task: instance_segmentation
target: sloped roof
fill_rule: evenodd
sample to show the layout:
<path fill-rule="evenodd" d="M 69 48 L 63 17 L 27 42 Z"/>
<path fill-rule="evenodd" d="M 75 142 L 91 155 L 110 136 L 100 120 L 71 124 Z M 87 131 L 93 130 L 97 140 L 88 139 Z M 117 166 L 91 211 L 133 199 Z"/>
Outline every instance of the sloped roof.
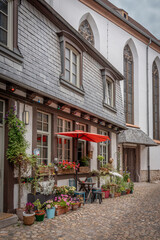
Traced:
<path fill-rule="evenodd" d="M 148 35 L 152 38 L 159 42 L 160 44 L 160 40 L 158 39 L 144 27 L 139 23 L 129 16 L 128 15 L 128 19 L 127 21 L 131 23 L 136 27 L 140 29 L 142 31 Z M 117 7 L 113 4 L 107 0 L 102 0 L 100 1 L 108 7 L 117 12 L 119 11 L 117 10 L 123 10 Z"/>
<path fill-rule="evenodd" d="M 157 146 L 157 144 L 145 133 L 140 129 L 134 128 L 129 128 L 126 130 L 121 131 L 119 135 L 118 136 L 118 143 L 127 143 L 143 145 L 150 146 Z"/>

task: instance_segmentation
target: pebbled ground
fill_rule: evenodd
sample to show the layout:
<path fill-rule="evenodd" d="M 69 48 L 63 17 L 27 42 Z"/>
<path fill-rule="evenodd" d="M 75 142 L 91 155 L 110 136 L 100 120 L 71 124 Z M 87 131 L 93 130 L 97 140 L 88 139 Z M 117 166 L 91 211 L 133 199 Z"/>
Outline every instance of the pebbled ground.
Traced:
<path fill-rule="evenodd" d="M 72 211 L 66 214 L 55 217 L 55 219 L 51 220 L 45 219 L 45 221 L 40 223 L 35 222 L 32 226 L 25 226 L 21 223 L 0 230 L 0 240 L 26 240 L 30 239 L 53 240 L 115 240 L 160 240 L 160 183 L 136 183 L 134 194 L 131 194 L 117 198 L 113 198 L 105 199 L 101 205 L 97 203 L 92 204 L 88 204 L 74 212 Z"/>

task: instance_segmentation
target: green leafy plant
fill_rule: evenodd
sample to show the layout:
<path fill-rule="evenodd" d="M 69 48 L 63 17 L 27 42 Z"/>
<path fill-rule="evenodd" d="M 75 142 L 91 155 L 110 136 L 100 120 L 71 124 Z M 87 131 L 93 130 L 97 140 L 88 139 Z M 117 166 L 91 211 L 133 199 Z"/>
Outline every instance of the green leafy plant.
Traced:
<path fill-rule="evenodd" d="M 131 180 L 129 183 L 129 188 L 130 190 L 134 190 L 134 184 Z"/>
<path fill-rule="evenodd" d="M 35 207 L 37 207 L 38 212 L 39 211 L 43 208 L 43 204 L 41 204 L 39 199 L 38 199 L 34 202 L 33 203 Z"/>
<path fill-rule="evenodd" d="M 123 173 L 123 178 L 125 182 L 129 181 L 127 180 L 130 179 L 130 173 L 129 172 L 125 170 Z"/>
<path fill-rule="evenodd" d="M 105 191 L 106 191 L 110 189 L 110 188 L 109 184 L 104 184 L 100 187 Z"/>
<path fill-rule="evenodd" d="M 89 166 L 89 162 L 90 158 L 87 156 L 82 157 L 84 158 L 80 158 L 82 159 L 78 162 L 80 162 L 80 166 Z"/>
<path fill-rule="evenodd" d="M 101 155 L 99 155 L 98 154 L 97 159 L 100 163 L 100 167 L 104 166 L 103 165 L 103 163 L 104 157 Z"/>
<path fill-rule="evenodd" d="M 26 129 L 25 128 L 25 124 L 20 120 L 18 118 L 15 113 L 16 112 L 16 108 L 14 105 L 7 113 L 5 119 L 5 123 L 7 124 L 8 128 L 8 143 L 7 154 L 7 158 L 10 162 L 14 164 L 14 167 L 18 169 L 18 186 L 19 184 L 18 193 L 18 205 L 19 209 L 21 205 L 21 200 L 22 184 L 21 177 L 23 173 L 27 171 L 27 167 L 29 163 L 29 158 L 26 153 L 26 151 L 29 145 L 25 138 Z"/>

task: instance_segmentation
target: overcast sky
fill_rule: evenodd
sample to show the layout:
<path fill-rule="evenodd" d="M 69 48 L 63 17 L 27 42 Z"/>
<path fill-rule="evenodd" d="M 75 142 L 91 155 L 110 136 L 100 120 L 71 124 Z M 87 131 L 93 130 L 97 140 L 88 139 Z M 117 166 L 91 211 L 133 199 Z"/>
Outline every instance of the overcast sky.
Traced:
<path fill-rule="evenodd" d="M 108 0 L 119 8 L 121 8 L 127 11 L 130 17 L 131 17 L 135 20 L 141 24 L 147 29 L 157 38 L 160 40 L 160 0 Z"/>

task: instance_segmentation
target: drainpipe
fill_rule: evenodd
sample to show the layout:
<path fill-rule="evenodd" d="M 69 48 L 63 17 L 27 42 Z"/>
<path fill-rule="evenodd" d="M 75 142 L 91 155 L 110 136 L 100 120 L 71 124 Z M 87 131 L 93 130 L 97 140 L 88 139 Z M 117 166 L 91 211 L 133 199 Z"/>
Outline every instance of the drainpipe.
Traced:
<path fill-rule="evenodd" d="M 146 48 L 146 73 L 147 89 L 147 119 L 146 117 L 147 121 L 147 133 L 149 137 L 149 76 L 148 61 L 148 57 L 149 47 L 151 43 L 151 39 L 150 37 L 149 42 Z M 148 171 L 148 182 L 150 182 L 150 149 L 148 146 L 147 151 L 147 155 Z"/>

